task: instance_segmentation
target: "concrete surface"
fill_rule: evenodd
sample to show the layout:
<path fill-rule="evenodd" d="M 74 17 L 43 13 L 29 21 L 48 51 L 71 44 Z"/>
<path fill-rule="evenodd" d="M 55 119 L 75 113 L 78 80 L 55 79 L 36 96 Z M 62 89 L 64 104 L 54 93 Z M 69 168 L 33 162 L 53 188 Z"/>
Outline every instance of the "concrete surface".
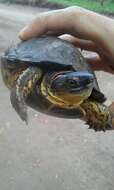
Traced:
<path fill-rule="evenodd" d="M 88 130 L 80 120 L 68 120 L 51 117 L 38 113 L 31 109 L 29 111 L 30 122 L 28 126 L 23 123 L 12 108 L 9 99 L 9 94 L 0 77 L 0 190 L 114 190 L 114 132 L 112 131 L 104 133 L 102 132 L 96 133 L 92 130 Z M 17 36 L 20 29 L 37 13 L 45 10 L 34 8 L 17 6 L 8 6 L 0 5 L 0 54 L 14 41 L 19 41 Z M 107 96 L 108 98 L 108 103 L 113 100 L 114 92 L 114 76 L 101 72 L 97 73 L 100 86 Z"/>

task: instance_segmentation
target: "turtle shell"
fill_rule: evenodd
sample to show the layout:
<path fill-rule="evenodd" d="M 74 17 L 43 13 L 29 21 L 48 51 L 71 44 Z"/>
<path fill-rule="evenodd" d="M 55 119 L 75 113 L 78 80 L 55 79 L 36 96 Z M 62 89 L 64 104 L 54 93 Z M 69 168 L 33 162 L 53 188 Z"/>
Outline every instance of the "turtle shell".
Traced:
<path fill-rule="evenodd" d="M 22 42 L 16 46 L 9 49 L 2 58 L 4 60 L 8 67 L 15 68 L 19 69 L 18 68 L 22 65 L 33 66 L 42 68 L 43 69 L 45 75 L 45 71 L 48 72 L 53 70 L 55 71 L 64 69 L 68 70 L 81 71 L 88 71 L 94 74 L 95 77 L 95 73 L 91 70 L 91 67 L 87 63 L 82 55 L 78 49 L 70 43 L 55 37 L 41 37 L 39 38 L 34 38 L 24 42 Z M 28 98 L 27 102 L 30 106 L 39 111 L 49 113 L 47 114 L 55 115 L 61 117 L 65 117 L 69 118 L 76 117 L 78 118 L 82 116 L 82 113 L 79 108 L 71 110 L 59 108 L 52 105 L 41 95 L 40 90 L 41 89 L 35 89 L 32 93 Z M 90 98 L 97 101 L 102 103 L 106 100 L 104 94 L 100 92 L 96 77 L 95 78 L 94 87 L 91 95 Z"/>
<path fill-rule="evenodd" d="M 17 67 L 17 68 L 24 64 L 30 66 L 34 66 L 41 67 L 44 71 L 48 69 L 48 71 L 50 70 L 54 70 L 69 69 L 77 71 L 88 71 L 94 74 L 95 78 L 93 91 L 91 96 L 93 99 L 97 99 L 98 102 L 104 102 L 106 99 L 103 94 L 100 91 L 97 80 L 95 74 L 91 69 L 90 65 L 86 62 L 84 58 L 78 49 L 68 42 L 55 37 L 41 37 L 39 38 L 33 38 L 27 41 L 18 44 L 15 48 L 13 47 L 8 50 L 5 54 L 3 58 L 7 62 L 9 67 L 14 68 L 12 67 Z"/>
<path fill-rule="evenodd" d="M 77 48 L 74 48 L 74 46 L 68 42 L 65 41 L 55 37 L 42 37 L 38 38 L 34 38 L 24 42 L 19 43 L 17 46 L 13 47 L 12 47 L 7 51 L 6 52 L 3 58 L 8 61 L 13 68 L 13 63 L 15 67 L 21 64 L 25 64 L 33 66 L 44 67 L 44 68 L 48 67 L 48 69 L 56 69 L 60 70 L 63 68 L 73 69 L 78 71 L 85 70 L 91 71 L 90 67 L 89 66 L 85 61 L 83 57 Z"/>

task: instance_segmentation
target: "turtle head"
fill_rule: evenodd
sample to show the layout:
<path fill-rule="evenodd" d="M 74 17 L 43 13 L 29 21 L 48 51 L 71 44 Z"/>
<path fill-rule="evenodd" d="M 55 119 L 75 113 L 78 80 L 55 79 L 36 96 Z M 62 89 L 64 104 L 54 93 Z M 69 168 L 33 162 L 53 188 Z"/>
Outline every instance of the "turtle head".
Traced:
<path fill-rule="evenodd" d="M 86 71 L 79 71 L 75 72 L 71 71 L 62 71 L 64 72 L 53 73 L 52 75 L 48 76 L 48 84 L 47 88 L 48 92 L 48 99 L 54 103 L 54 100 L 56 105 L 59 101 L 60 104 L 60 101 L 62 105 L 64 104 L 74 106 L 81 104 L 82 102 L 90 96 L 93 88 L 94 78 L 93 74 Z"/>

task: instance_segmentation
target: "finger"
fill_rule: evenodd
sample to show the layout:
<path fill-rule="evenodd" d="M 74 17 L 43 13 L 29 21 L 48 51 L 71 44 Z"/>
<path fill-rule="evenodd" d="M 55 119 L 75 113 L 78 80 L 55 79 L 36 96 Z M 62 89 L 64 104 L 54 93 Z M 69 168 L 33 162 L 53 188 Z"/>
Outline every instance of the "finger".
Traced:
<path fill-rule="evenodd" d="M 71 17 L 69 20 L 67 17 L 66 12 L 63 8 L 62 10 L 51 11 L 44 13 L 40 14 L 35 18 L 31 21 L 31 23 L 27 26 L 20 32 L 19 36 L 22 40 L 26 40 L 32 37 L 34 37 L 42 35 L 49 31 L 58 31 L 63 34 L 64 32 L 65 34 L 67 30 L 68 31 L 72 28 L 71 25 Z"/>
<path fill-rule="evenodd" d="M 81 49 L 82 50 L 87 50 L 82 54 L 88 54 L 88 53 L 90 54 L 89 50 L 90 51 L 91 51 L 94 56 L 95 53 L 94 59 L 94 61 L 92 57 L 92 60 L 93 62 L 96 61 L 98 65 L 98 61 L 100 65 L 102 61 L 102 66 L 104 66 L 105 71 L 106 69 L 107 68 L 109 72 L 109 69 L 111 73 L 114 73 L 113 70 L 114 72 L 114 64 L 112 60 L 109 56 L 105 55 L 105 51 L 104 51 L 96 45 L 93 41 L 81 39 L 68 34 L 65 34 L 58 37 L 69 42 L 76 46 L 76 47 Z M 96 54 L 99 57 L 101 57 L 96 59 Z M 87 51 L 89 52 L 86 52 Z M 91 61 L 91 58 L 90 59 Z M 107 67 L 106 66 L 107 64 Z"/>
<path fill-rule="evenodd" d="M 57 30 L 59 31 L 49 31 L 46 33 L 44 34 L 47 36 L 51 36 L 58 37 L 64 34 L 66 32 L 62 30 L 63 31 Z"/>
<path fill-rule="evenodd" d="M 88 40 L 80 39 L 71 35 L 65 34 L 58 37 L 60 38 L 67 41 L 71 43 L 77 47 L 83 49 L 81 50 L 86 50 L 90 51 L 97 52 L 97 48 L 94 42 Z"/>
<path fill-rule="evenodd" d="M 106 62 L 99 57 L 100 56 L 96 56 L 90 57 L 92 56 L 86 56 L 85 58 L 87 62 L 91 65 L 92 70 L 98 71 L 102 70 L 101 71 L 107 72 L 113 74 L 114 74 L 114 67 L 113 69 L 110 65 L 106 64 L 108 63 Z"/>
<path fill-rule="evenodd" d="M 80 39 L 76 37 L 66 34 L 66 35 L 59 36 L 59 38 L 63 39 L 68 41 L 77 47 L 82 49 L 83 50 L 91 51 L 91 55 L 90 53 L 85 51 L 83 54 L 87 61 L 91 66 L 93 70 L 102 70 L 106 72 L 113 73 L 114 73 L 114 67 L 111 67 L 111 63 L 109 66 L 108 60 L 102 55 L 103 54 L 99 55 L 99 51 L 97 47 L 94 43 L 94 42 L 87 40 Z M 93 52 L 97 52 L 97 54 L 95 53 Z"/>

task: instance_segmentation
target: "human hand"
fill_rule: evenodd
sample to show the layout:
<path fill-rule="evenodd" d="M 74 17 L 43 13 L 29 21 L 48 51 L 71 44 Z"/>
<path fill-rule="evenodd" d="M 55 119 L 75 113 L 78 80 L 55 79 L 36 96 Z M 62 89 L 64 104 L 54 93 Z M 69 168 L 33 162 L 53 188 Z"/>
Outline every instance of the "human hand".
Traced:
<path fill-rule="evenodd" d="M 110 73 L 114 73 L 114 61 L 113 63 L 114 57 L 114 20 L 110 18 L 106 17 L 85 9 L 75 6 L 59 10 L 46 12 L 46 13 L 39 14 L 35 19 L 33 19 L 31 23 L 27 26 L 20 32 L 19 36 L 22 40 L 26 40 L 32 37 L 40 36 L 47 33 L 51 33 L 51 35 L 55 35 L 72 43 L 77 47 L 81 48 L 83 50 L 91 51 L 96 53 L 95 55 L 89 54 L 85 57 L 88 62 L 92 67 L 93 70 L 102 70 Z M 68 34 L 69 35 L 64 35 L 64 34 Z"/>
<path fill-rule="evenodd" d="M 96 53 L 95 56 L 90 56 L 93 54 L 89 54 L 89 56 L 84 56 L 87 61 L 91 66 L 93 70 L 101 70 L 114 74 L 114 20 L 112 19 L 85 9 L 78 7 L 74 6 L 76 7 L 71 7 L 59 10 L 46 12 L 46 13 L 39 14 L 35 19 L 33 19 L 31 23 L 27 26 L 20 32 L 19 36 L 21 40 L 25 40 L 29 39 L 33 37 L 40 36 L 49 33 L 52 35 L 55 35 L 59 37 L 68 41 L 73 44 L 77 47 L 82 49 L 83 50 L 91 51 Z M 114 112 L 114 104 L 113 103 L 110 107 L 109 105 L 109 110 L 111 113 Z M 114 118 L 113 120 L 113 127 L 114 125 Z"/>

